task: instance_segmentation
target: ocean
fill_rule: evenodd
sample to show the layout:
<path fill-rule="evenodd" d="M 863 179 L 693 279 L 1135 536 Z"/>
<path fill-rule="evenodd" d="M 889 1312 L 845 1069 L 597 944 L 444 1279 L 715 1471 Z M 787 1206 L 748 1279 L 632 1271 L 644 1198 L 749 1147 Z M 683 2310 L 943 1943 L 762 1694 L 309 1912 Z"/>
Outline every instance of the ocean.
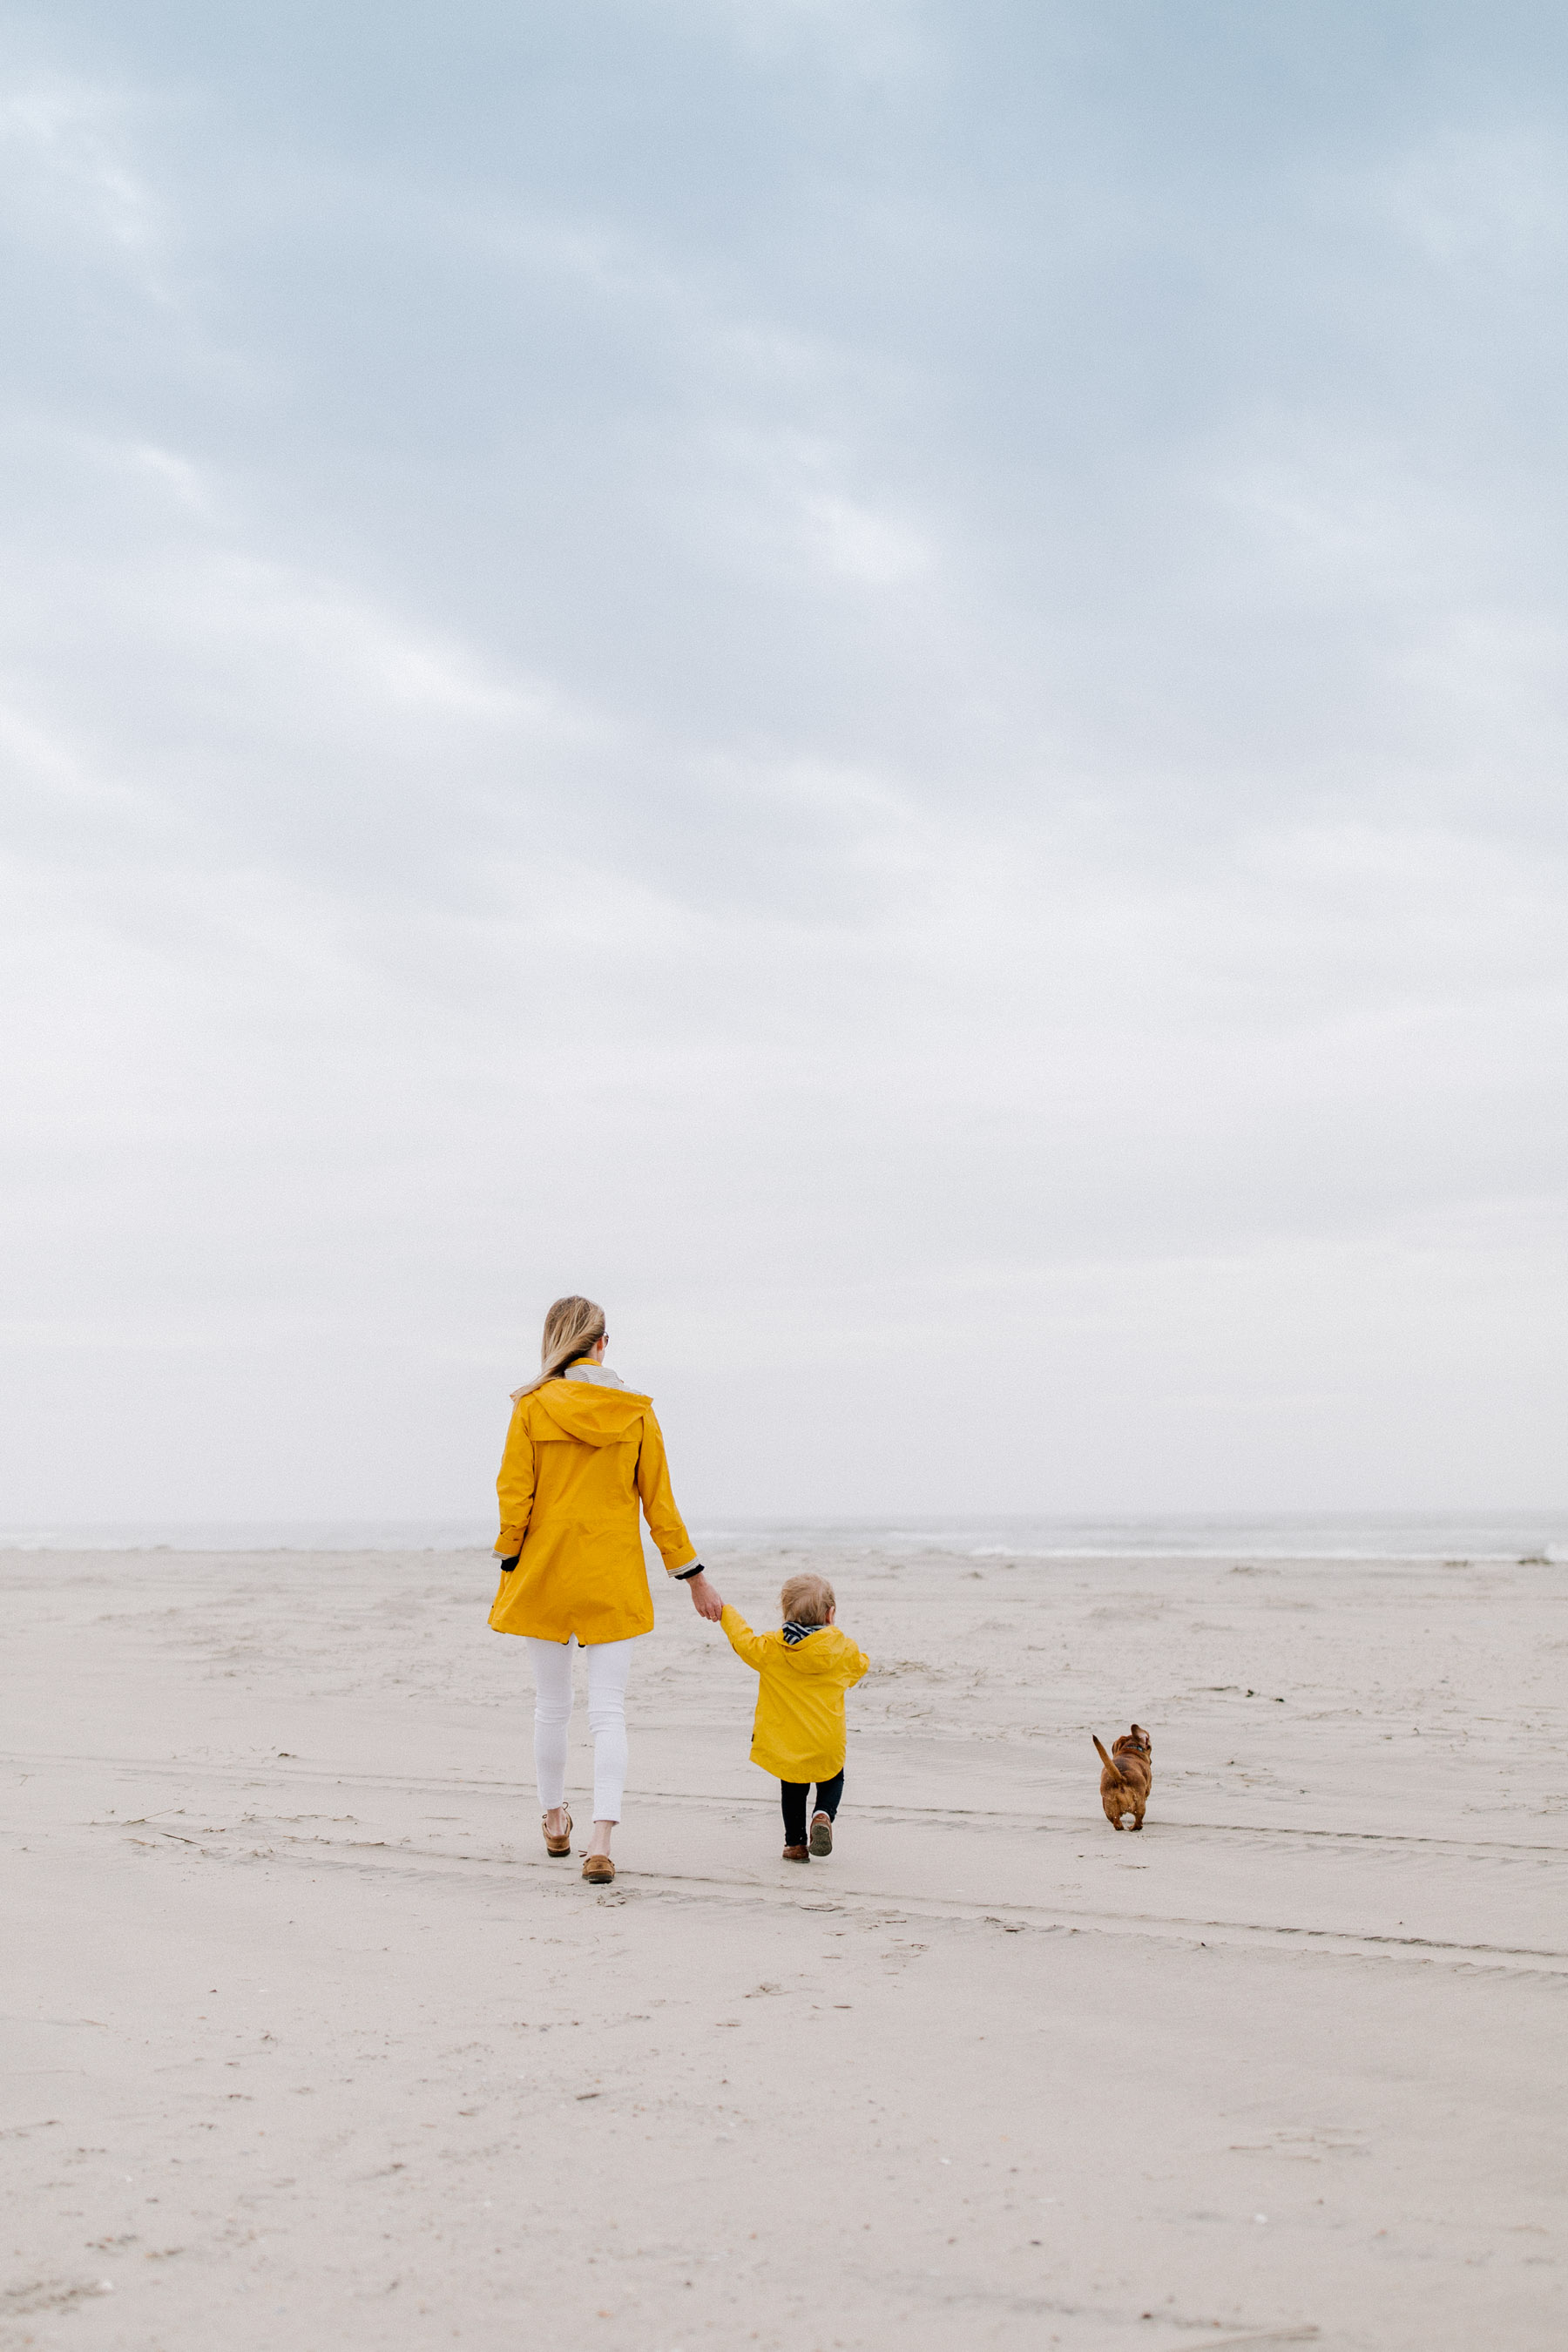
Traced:
<path fill-rule="evenodd" d="M 1568 1565 L 1568 1507 L 1531 1511 L 1381 1515 L 1184 1515 L 1111 1517 L 941 1517 L 692 1519 L 693 1540 L 717 1559 L 743 1551 L 813 1549 L 839 1558 L 871 1551 L 894 1558 L 931 1553 L 1023 1560 L 1126 1556 L 1174 1559 L 1237 1555 L 1259 1559 L 1457 1559 Z M 85 1525 L 60 1523 L 0 1528 L 0 1549 L 34 1551 L 133 1550 L 364 1552 L 490 1550 L 494 1521 L 454 1519 L 425 1521 L 174 1521 Z"/>

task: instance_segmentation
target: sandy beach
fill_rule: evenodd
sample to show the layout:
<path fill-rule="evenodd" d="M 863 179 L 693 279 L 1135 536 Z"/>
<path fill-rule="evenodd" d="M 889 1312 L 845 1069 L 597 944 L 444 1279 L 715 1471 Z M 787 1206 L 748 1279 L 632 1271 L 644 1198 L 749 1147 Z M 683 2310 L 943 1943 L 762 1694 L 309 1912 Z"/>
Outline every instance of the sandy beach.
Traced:
<path fill-rule="evenodd" d="M 1101 2352 L 1309 2343 L 1346 2352 L 1548 2351 L 1568 2339 L 1559 2231 L 1568 2176 L 1568 1575 L 1544 1564 L 977 1559 L 808 1542 L 712 1548 L 715 1580 L 754 1623 L 769 1623 L 781 1572 L 821 1565 L 874 1669 L 851 1699 L 848 1781 L 836 1855 L 806 1871 L 782 1864 L 775 1790 L 745 1759 L 754 1679 L 663 1580 L 631 1692 L 632 1768 L 614 1890 L 596 1895 L 539 1843 L 523 1650 L 485 1630 L 492 1569 L 483 1554 L 6 1554 L 5 2252 L 0 2345 L 140 2352 L 530 2344 L 632 2352 L 1051 2346 Z M 1091 1730 L 1109 1739 L 1134 1716 L 1152 1730 L 1156 1787 L 1144 1835 L 1114 1835 L 1100 1812 Z M 572 1785 L 584 1826 L 586 1730 L 579 1703 Z"/>

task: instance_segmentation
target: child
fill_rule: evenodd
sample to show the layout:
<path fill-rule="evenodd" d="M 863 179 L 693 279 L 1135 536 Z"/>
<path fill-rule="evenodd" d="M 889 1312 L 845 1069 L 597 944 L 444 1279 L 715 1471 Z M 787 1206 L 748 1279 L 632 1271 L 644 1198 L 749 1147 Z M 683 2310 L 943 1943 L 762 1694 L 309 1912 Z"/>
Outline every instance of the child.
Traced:
<path fill-rule="evenodd" d="M 832 1587 L 819 1576 L 805 1574 L 786 1580 L 779 1599 L 785 1622 L 777 1632 L 755 1634 L 731 1605 L 724 1606 L 721 1624 L 737 1654 L 759 1673 L 760 1682 L 750 1759 L 781 1781 L 785 1861 L 803 1864 L 832 1853 L 832 1827 L 841 1796 L 847 1738 L 843 1694 L 868 1672 L 869 1659 L 835 1625 L 836 1601 Z M 807 1845 L 805 1800 L 815 1781 L 817 1801 Z"/>

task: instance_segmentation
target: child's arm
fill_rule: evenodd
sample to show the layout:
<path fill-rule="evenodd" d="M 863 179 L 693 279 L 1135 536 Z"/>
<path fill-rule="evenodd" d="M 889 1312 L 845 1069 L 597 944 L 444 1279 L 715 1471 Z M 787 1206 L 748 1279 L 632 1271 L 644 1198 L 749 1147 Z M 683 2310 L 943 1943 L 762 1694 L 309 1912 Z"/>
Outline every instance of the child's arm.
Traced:
<path fill-rule="evenodd" d="M 763 1639 L 753 1632 L 732 1606 L 726 1603 L 721 1620 L 721 1627 L 738 1656 L 755 1670 L 760 1671 L 767 1646 Z"/>
<path fill-rule="evenodd" d="M 868 1671 L 869 1660 L 868 1655 L 846 1637 L 847 1654 L 843 1660 L 844 1687 L 847 1689 L 854 1686 Z"/>

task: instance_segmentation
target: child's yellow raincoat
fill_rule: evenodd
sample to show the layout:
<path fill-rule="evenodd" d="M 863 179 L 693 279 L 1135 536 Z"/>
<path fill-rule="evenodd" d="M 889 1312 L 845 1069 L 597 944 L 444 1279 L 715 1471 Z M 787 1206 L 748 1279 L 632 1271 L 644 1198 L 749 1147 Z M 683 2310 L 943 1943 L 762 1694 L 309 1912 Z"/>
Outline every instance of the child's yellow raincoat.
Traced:
<path fill-rule="evenodd" d="M 844 1767 L 847 1743 L 844 1696 L 868 1670 L 868 1657 L 837 1626 L 818 1627 L 793 1646 L 785 1644 L 782 1629 L 756 1634 L 731 1606 L 725 1605 L 721 1624 L 737 1654 L 758 1672 L 760 1683 L 750 1759 L 773 1777 L 798 1784 L 830 1780 Z"/>
<path fill-rule="evenodd" d="M 614 1375 L 595 1365 L 590 1378 L 580 1365 L 519 1399 L 514 1409 L 497 1486 L 501 1524 L 496 1549 L 505 1558 L 521 1552 L 516 1569 L 502 1573 L 489 1622 L 493 1630 L 565 1643 L 574 1633 L 584 1646 L 617 1641 L 651 1631 L 655 1622 L 638 1523 L 638 1500 L 668 1573 L 693 1565 L 696 1552 L 673 1500 L 662 1435 L 648 1396 L 623 1389 Z"/>

